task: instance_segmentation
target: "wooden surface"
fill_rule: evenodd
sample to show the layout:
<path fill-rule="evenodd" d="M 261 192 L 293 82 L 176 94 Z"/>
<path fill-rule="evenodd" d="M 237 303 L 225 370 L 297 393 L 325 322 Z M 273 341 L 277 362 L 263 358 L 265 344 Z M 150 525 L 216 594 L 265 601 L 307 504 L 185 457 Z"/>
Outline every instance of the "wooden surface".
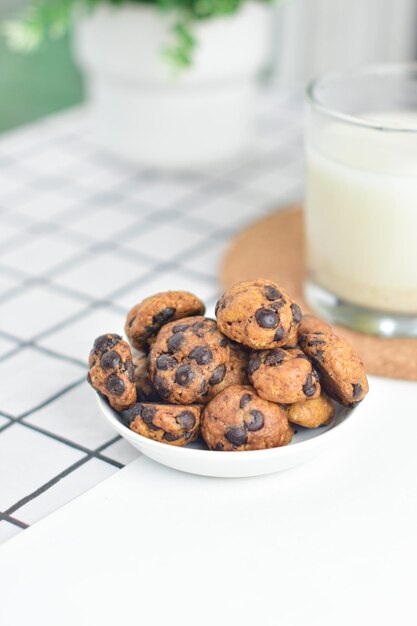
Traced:
<path fill-rule="evenodd" d="M 278 212 L 250 226 L 235 237 L 224 257 L 220 271 L 220 279 L 225 289 L 238 281 L 261 277 L 275 281 L 299 303 L 305 313 L 310 311 L 305 302 L 301 291 L 304 275 L 303 215 L 300 207 L 292 207 L 287 210 Z M 384 339 L 355 332 L 336 325 L 336 333 L 346 338 L 362 357 L 368 373 L 392 378 L 408 380 L 417 380 L 417 339 Z"/>

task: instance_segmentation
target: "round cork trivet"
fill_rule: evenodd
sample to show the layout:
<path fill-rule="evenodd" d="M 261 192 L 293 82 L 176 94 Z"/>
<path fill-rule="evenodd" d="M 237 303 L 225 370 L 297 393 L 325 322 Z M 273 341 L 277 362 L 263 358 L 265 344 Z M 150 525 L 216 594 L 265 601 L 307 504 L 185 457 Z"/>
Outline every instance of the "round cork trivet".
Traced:
<path fill-rule="evenodd" d="M 297 206 L 282 210 L 250 226 L 235 237 L 224 257 L 220 271 L 220 281 L 226 289 L 240 280 L 254 279 L 260 277 L 270 279 L 281 285 L 295 301 L 299 303 L 305 312 L 309 312 L 309 308 L 303 299 L 302 286 L 304 274 L 303 216 L 301 208 Z M 368 373 L 386 377 L 408 380 L 417 380 L 417 339 L 387 339 L 361 334 L 336 325 L 336 333 L 348 340 L 362 357 Z"/>

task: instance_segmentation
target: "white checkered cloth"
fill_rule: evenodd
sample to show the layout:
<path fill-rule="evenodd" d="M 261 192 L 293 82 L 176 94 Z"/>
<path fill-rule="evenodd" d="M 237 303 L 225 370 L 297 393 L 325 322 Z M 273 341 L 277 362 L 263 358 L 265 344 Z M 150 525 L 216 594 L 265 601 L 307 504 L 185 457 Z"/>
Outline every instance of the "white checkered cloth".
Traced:
<path fill-rule="evenodd" d="M 302 198 L 304 179 L 302 140 L 303 126 L 302 101 L 298 95 L 272 91 L 260 97 L 257 120 L 257 133 L 252 148 L 236 162 L 212 170 L 191 172 L 178 176 L 162 175 L 121 162 L 97 152 L 91 138 L 91 115 L 87 107 L 80 107 L 3 135 L 0 139 L 0 542 L 72 500 L 134 459 L 139 453 L 118 436 L 101 419 L 94 395 L 86 382 L 86 362 L 94 337 L 105 332 L 122 332 L 126 310 L 147 295 L 164 289 L 186 289 L 194 292 L 207 303 L 210 316 L 219 293 L 218 263 L 231 237 L 245 225 L 272 210 Z"/>

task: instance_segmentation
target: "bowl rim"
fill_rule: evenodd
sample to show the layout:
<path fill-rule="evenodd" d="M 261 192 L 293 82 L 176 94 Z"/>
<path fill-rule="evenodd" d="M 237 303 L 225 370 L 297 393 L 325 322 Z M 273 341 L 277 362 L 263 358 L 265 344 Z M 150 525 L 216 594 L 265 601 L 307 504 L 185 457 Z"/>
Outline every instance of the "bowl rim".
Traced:
<path fill-rule="evenodd" d="M 340 428 L 348 423 L 352 424 L 363 411 L 363 404 L 362 402 L 352 408 L 344 407 L 348 413 L 346 417 L 338 424 L 316 436 L 300 442 L 290 445 L 258 450 L 248 450 L 236 451 L 240 454 L 225 454 L 225 451 L 202 450 L 188 447 L 189 446 L 173 446 L 147 438 L 131 430 L 116 417 L 114 409 L 111 408 L 104 399 L 97 395 L 97 400 L 101 410 L 105 417 L 122 436 L 127 439 L 131 438 L 136 439 L 144 445 L 159 450 L 164 450 L 173 454 L 177 453 L 182 454 L 186 453 L 189 457 L 205 455 L 206 459 L 220 460 L 224 461 L 229 458 L 229 462 L 238 462 L 241 458 L 256 460 L 275 456 L 278 450 L 282 457 L 291 455 L 297 452 L 305 452 L 324 442 L 329 440 L 334 435 L 335 431 L 340 432 Z M 351 418 L 355 416 L 354 420 Z"/>

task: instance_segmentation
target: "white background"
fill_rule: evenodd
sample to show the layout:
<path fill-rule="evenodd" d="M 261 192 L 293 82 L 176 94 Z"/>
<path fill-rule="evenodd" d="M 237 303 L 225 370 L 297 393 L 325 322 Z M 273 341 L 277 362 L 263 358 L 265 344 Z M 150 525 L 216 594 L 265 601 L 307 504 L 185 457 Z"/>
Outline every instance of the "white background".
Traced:
<path fill-rule="evenodd" d="M 228 624 L 274 626 L 346 626 L 367 624 L 415 626 L 417 619 L 415 592 L 417 552 L 417 457 L 415 453 L 417 385 L 372 378 L 363 419 L 346 430 L 344 439 L 330 451 L 307 464 L 284 473 L 248 479 L 216 479 L 193 476 L 164 468 L 142 457 L 93 490 L 2 546 L 0 577 L 1 591 L 0 624 L 85 625 L 195 625 Z"/>
<path fill-rule="evenodd" d="M 302 84 L 323 71 L 343 69 L 369 63 L 406 61 L 415 59 L 417 55 L 417 0 L 284 0 L 276 9 L 277 28 L 274 45 L 275 76 L 278 82 L 288 85 Z"/>

